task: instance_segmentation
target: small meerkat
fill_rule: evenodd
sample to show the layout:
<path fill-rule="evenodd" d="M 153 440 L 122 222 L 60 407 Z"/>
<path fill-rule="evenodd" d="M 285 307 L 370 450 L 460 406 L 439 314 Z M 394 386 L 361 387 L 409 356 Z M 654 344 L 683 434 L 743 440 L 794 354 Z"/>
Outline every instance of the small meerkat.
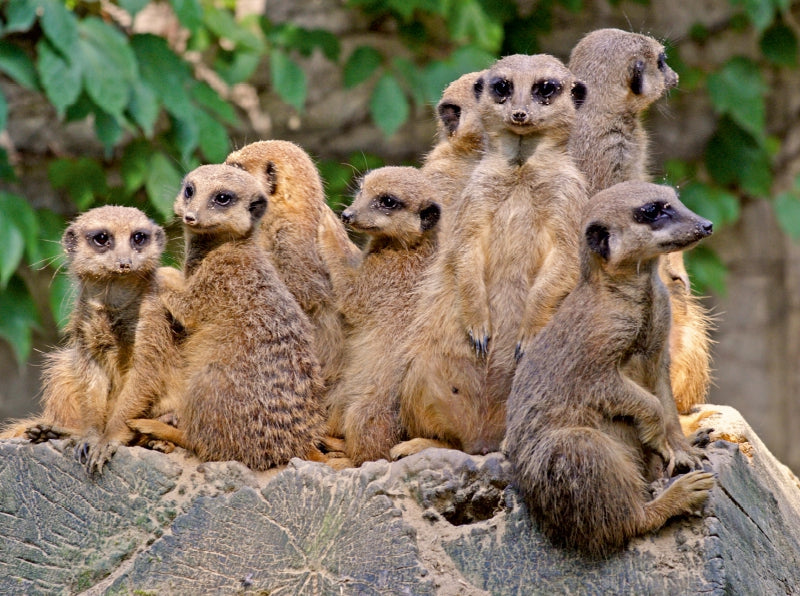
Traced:
<path fill-rule="evenodd" d="M 652 37 L 613 29 L 600 29 L 587 34 L 572 51 L 568 67 L 588 85 L 587 97 L 577 117 L 570 141 L 570 149 L 578 165 L 587 176 L 590 195 L 617 183 L 630 180 L 648 181 L 648 138 L 641 120 L 644 113 L 653 103 L 678 84 L 678 75 L 668 66 L 663 45 Z M 672 375 L 673 391 L 680 413 L 687 413 L 694 405 L 704 402 L 710 383 L 710 320 L 698 299 L 693 296 L 681 251 L 662 256 L 659 262 L 662 279 L 670 291 L 673 316 L 671 331 Z"/>
<path fill-rule="evenodd" d="M 578 230 L 581 210 L 586 200 L 584 180 L 566 150 L 575 110 L 583 99 L 585 88 L 560 61 L 549 55 L 514 55 L 499 60 L 485 73 L 478 107 L 486 134 L 486 149 L 450 218 L 449 232 L 443 235 L 436 259 L 420 285 L 420 297 L 405 349 L 404 375 L 400 388 L 401 419 L 411 440 L 392 448 L 393 458 L 409 454 L 429 446 L 452 446 L 474 454 L 497 450 L 505 429 L 505 403 L 512 381 L 516 360 L 577 281 Z"/>
<path fill-rule="evenodd" d="M 259 223 L 267 208 L 266 193 L 257 179 L 241 169 L 225 165 L 205 165 L 186 175 L 174 205 L 175 214 L 183 220 L 186 243 L 184 274 L 164 268 L 158 271 L 162 287 L 160 297 L 170 315 L 185 329 L 186 337 L 179 348 L 184 363 L 177 412 L 180 429 L 152 420 L 132 420 L 128 424 L 137 431 L 188 448 L 204 461 L 237 460 L 258 471 L 283 464 L 293 457 L 322 459 L 315 445 L 320 440 L 324 424 L 319 366 L 311 346 L 311 329 L 307 318 L 279 277 L 258 238 Z"/>
<path fill-rule="evenodd" d="M 698 469 L 702 453 L 683 436 L 670 390 L 668 340 L 670 321 L 669 295 L 658 273 L 658 257 L 670 251 L 685 249 L 712 233 L 712 224 L 682 206 L 673 189 L 644 182 L 623 182 L 597 194 L 587 207 L 582 225 L 581 280 L 520 360 L 508 404 L 508 427 L 505 445 L 516 483 L 543 533 L 555 543 L 599 558 L 623 547 L 629 538 L 659 529 L 670 517 L 692 512 L 703 503 L 714 483 L 711 474 L 695 470 L 678 478 L 656 498 L 647 500 L 648 483 L 676 469 Z"/>
<path fill-rule="evenodd" d="M 40 416 L 17 422 L 3 433 L 3 437 L 22 436 L 37 442 L 53 438 L 72 437 L 79 442 L 78 454 L 90 471 L 99 471 L 120 444 L 128 444 L 134 436 L 126 424 L 127 419 L 159 412 L 157 397 L 163 393 L 168 372 L 177 366 L 178 358 L 170 324 L 159 301 L 156 273 L 165 244 L 165 232 L 138 209 L 119 206 L 104 206 L 87 211 L 75 219 L 63 234 L 62 241 L 70 273 L 77 287 L 77 299 L 66 330 L 66 345 L 49 355 L 43 375 L 43 412 Z"/>
<path fill-rule="evenodd" d="M 434 200 L 430 181 L 424 173 L 412 167 L 383 167 L 367 173 L 353 202 L 342 214 L 342 220 L 356 230 L 365 233 L 369 238 L 359 260 L 355 262 L 346 254 L 337 254 L 336 239 L 327 234 L 321 239 L 335 291 L 348 328 L 345 350 L 346 362 L 340 379 L 327 396 L 329 407 L 329 433 L 344 437 L 347 454 L 355 466 L 372 459 L 389 458 L 389 451 L 402 437 L 398 413 L 397 392 L 398 372 L 392 364 L 400 349 L 400 341 L 413 315 L 414 289 L 436 251 L 436 233 L 442 208 Z"/>
<path fill-rule="evenodd" d="M 344 332 L 325 262 L 317 241 L 320 230 L 327 228 L 339 251 L 356 258 L 360 251 L 349 239 L 342 223 L 326 203 L 322 183 L 316 167 L 306 152 L 294 143 L 279 140 L 253 142 L 227 156 L 225 163 L 245 170 L 260 180 L 267 192 L 270 206 L 261 224 L 260 242 L 268 252 L 279 275 L 310 320 L 314 331 L 314 348 L 321 365 L 324 383 L 331 385 L 338 376 L 342 363 L 341 349 L 344 343 Z"/>
<path fill-rule="evenodd" d="M 436 107 L 438 142 L 425 158 L 421 169 L 431 180 L 435 187 L 437 201 L 446 212 L 459 198 L 463 189 L 481 158 L 484 145 L 484 132 L 478 108 L 478 100 L 482 91 L 484 70 L 463 75 L 446 87 Z"/>

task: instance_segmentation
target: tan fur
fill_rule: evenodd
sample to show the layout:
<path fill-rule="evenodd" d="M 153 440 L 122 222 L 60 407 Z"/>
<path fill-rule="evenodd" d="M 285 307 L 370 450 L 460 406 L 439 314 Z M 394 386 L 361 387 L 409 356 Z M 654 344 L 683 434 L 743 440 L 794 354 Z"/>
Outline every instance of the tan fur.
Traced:
<path fill-rule="evenodd" d="M 418 441 L 392 449 L 392 456 L 404 455 L 427 445 L 450 445 L 474 454 L 497 450 L 505 429 L 505 404 L 515 368 L 515 352 L 524 351 L 577 280 L 579 214 L 586 199 L 583 178 L 567 154 L 566 146 L 575 110 L 572 93 L 583 88 L 559 60 L 547 55 L 529 56 L 516 55 L 501 59 L 487 72 L 479 107 L 487 138 L 487 149 L 464 191 L 452 220 L 452 233 L 444 235 L 438 255 L 420 286 L 420 296 L 406 349 L 405 372 L 400 390 L 401 418 L 410 437 L 431 439 L 435 442 Z M 559 89 L 546 99 L 536 94 L 550 80 Z M 513 84 L 513 94 L 503 99 L 495 92 L 506 83 Z"/>
<path fill-rule="evenodd" d="M 414 299 L 413 290 L 431 260 L 436 247 L 436 232 L 441 210 L 434 200 L 430 180 L 419 170 L 409 167 L 385 167 L 369 172 L 364 178 L 352 205 L 342 213 L 342 219 L 356 230 L 368 234 L 369 240 L 358 262 L 353 262 L 345 253 L 327 262 L 341 310 L 349 328 L 345 346 L 346 362 L 340 382 L 329 392 L 329 433 L 345 436 L 345 451 L 356 466 L 370 459 L 389 458 L 389 449 L 402 438 L 398 415 L 397 388 L 400 373 L 393 364 L 401 350 L 401 340 L 413 314 Z M 331 257 L 336 251 L 335 239 L 326 234 L 322 239 L 325 255 Z"/>
<path fill-rule="evenodd" d="M 506 448 L 517 484 L 541 530 L 555 543 L 600 558 L 621 547 L 633 536 L 657 530 L 672 516 L 689 513 L 701 505 L 714 483 L 710 474 L 696 470 L 679 478 L 653 500 L 647 498 L 647 483 L 674 469 L 699 468 L 701 452 L 690 445 L 682 433 L 670 390 L 667 342 L 670 322 L 668 293 L 658 275 L 657 259 L 660 254 L 685 248 L 711 233 L 711 223 L 698 217 L 682 205 L 671 188 L 640 182 L 624 182 L 600 193 L 591 200 L 583 220 L 584 239 L 581 251 L 581 280 L 520 361 L 509 400 Z M 651 221 L 640 217 L 655 204 L 660 207 Z"/>
<path fill-rule="evenodd" d="M 258 471 L 288 462 L 291 457 L 315 457 L 324 422 L 318 361 L 312 352 L 310 323 L 276 272 L 258 238 L 258 226 L 267 202 L 258 179 L 239 169 L 224 165 L 200 166 L 186 176 L 175 202 L 175 213 L 183 219 L 186 242 L 185 279 L 168 270 L 159 270 L 162 286 L 161 299 L 172 317 L 186 329 L 186 338 L 180 347 L 184 365 L 178 411 L 179 432 L 142 420 L 131 421 L 132 428 L 192 449 L 202 460 L 237 460 Z M 166 434 L 159 437 L 159 427 Z"/>
<path fill-rule="evenodd" d="M 77 291 L 77 300 L 66 331 L 66 345 L 49 355 L 43 377 L 43 412 L 40 416 L 17 422 L 2 436 L 25 436 L 35 441 L 64 436 L 73 436 L 82 441 L 79 451 L 90 471 L 99 471 L 120 444 L 128 444 L 134 435 L 126 425 L 127 418 L 162 412 L 171 405 L 157 403 L 165 388 L 166 372 L 175 369 L 177 359 L 171 327 L 157 296 L 156 272 L 165 242 L 164 231 L 137 208 L 106 206 L 93 209 L 79 216 L 64 233 L 62 243 Z"/>
<path fill-rule="evenodd" d="M 227 156 L 226 163 L 243 169 L 257 177 L 268 191 L 269 209 L 262 222 L 261 244 L 268 252 L 281 278 L 311 321 L 314 332 L 314 348 L 321 365 L 324 380 L 327 386 L 336 380 L 340 371 L 344 336 L 341 319 L 337 311 L 331 284 L 317 240 L 320 230 L 327 229 L 334 239 L 338 251 L 355 256 L 359 253 L 357 247 L 350 241 L 342 224 L 326 203 L 319 173 L 307 153 L 290 141 L 270 140 L 251 143 Z"/>
<path fill-rule="evenodd" d="M 587 176 L 590 194 L 626 180 L 648 180 L 648 138 L 640 118 L 650 105 L 678 84 L 678 76 L 666 63 L 663 45 L 651 37 L 614 29 L 600 29 L 587 34 L 573 49 L 569 66 L 576 76 L 588 83 L 587 97 L 576 118 L 576 123 L 570 142 L 570 149 L 578 165 Z M 701 303 L 692 294 L 681 251 L 663 256 L 659 265 L 662 279 L 670 291 L 673 313 L 671 340 L 673 392 L 680 411 L 685 414 L 694 405 L 704 402 L 710 383 L 710 321 Z"/>

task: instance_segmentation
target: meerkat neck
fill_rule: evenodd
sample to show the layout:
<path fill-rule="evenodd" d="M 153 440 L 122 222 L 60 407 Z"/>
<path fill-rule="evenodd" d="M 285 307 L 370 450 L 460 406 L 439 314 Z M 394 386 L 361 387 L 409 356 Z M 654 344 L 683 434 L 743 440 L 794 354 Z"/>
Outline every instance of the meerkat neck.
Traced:
<path fill-rule="evenodd" d="M 539 149 L 546 137 L 544 135 L 536 133 L 525 135 L 519 135 L 507 130 L 503 130 L 490 135 L 490 142 L 492 146 L 504 159 L 509 165 L 516 166 L 521 166 L 527 162 Z"/>
<path fill-rule="evenodd" d="M 138 304 L 141 300 L 145 288 L 153 283 L 155 271 L 130 274 L 113 278 L 82 278 L 79 302 L 99 306 L 107 310 L 120 311 Z"/>
<path fill-rule="evenodd" d="M 226 242 L 226 238 L 222 235 L 214 234 L 196 234 L 186 231 L 186 246 L 184 270 L 187 277 L 193 273 L 209 252 Z"/>

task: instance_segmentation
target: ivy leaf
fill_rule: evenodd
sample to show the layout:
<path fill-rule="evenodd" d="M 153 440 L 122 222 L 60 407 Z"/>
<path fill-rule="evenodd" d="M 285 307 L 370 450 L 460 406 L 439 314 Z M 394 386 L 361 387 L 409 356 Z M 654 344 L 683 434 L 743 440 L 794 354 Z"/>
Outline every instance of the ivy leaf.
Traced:
<path fill-rule="evenodd" d="M 150 165 L 149 163 L 152 152 L 152 146 L 147 142 L 143 140 L 138 140 L 131 143 L 126 146 L 121 159 L 120 173 L 125 191 L 130 194 L 141 188 L 145 182 Z"/>
<path fill-rule="evenodd" d="M 94 112 L 94 129 L 97 137 L 103 145 L 106 153 L 106 157 L 110 157 L 113 148 L 120 139 L 122 134 L 122 128 L 118 120 L 113 116 L 101 109 L 97 108 Z"/>
<path fill-rule="evenodd" d="M 423 72 L 423 77 L 426 101 L 433 104 L 438 102 L 444 89 L 453 81 L 464 74 L 482 70 L 490 65 L 495 60 L 492 55 L 474 46 L 467 46 L 458 50 L 446 61 L 432 61 Z"/>
<path fill-rule="evenodd" d="M 2 211 L 0 214 L 0 236 L 3 240 L 3 251 L 0 251 L 0 289 L 5 289 L 11 277 L 21 262 L 25 248 L 25 240 L 23 231 L 19 229 L 9 213 Z"/>
<path fill-rule="evenodd" d="M 5 289 L 0 292 L 0 311 L 3 315 L 0 319 L 0 336 L 9 342 L 17 361 L 21 365 L 26 362 L 30 354 L 32 346 L 32 329 L 39 327 L 39 319 L 35 304 L 27 288 L 21 279 L 14 277 Z"/>
<path fill-rule="evenodd" d="M 232 86 L 249 79 L 253 74 L 257 68 L 261 60 L 261 52 L 256 52 L 237 51 L 235 52 L 220 52 L 214 60 L 214 69 L 227 84 Z"/>
<path fill-rule="evenodd" d="M 169 48 L 166 40 L 157 36 L 149 34 L 133 35 L 130 39 L 130 45 L 134 53 L 139 66 L 139 70 L 142 80 L 159 98 L 168 112 L 174 116 L 179 117 L 191 112 L 193 108 L 187 92 L 187 86 L 193 79 L 189 66 Z"/>
<path fill-rule="evenodd" d="M 735 6 L 742 6 L 745 12 L 755 28 L 760 32 L 767 28 L 772 23 L 774 16 L 774 11 L 773 0 L 731 0 L 731 4 Z"/>
<path fill-rule="evenodd" d="M 131 17 L 135 17 L 137 13 L 141 11 L 149 2 L 151 0 L 118 0 L 119 6 L 128 13 Z"/>
<path fill-rule="evenodd" d="M 486 51 L 495 53 L 499 51 L 503 38 L 503 27 L 501 23 L 489 18 L 477 0 L 463 0 L 451 4 L 451 13 L 448 19 L 448 28 L 453 39 L 465 42 L 471 41 L 478 46 Z"/>
<path fill-rule="evenodd" d="M 20 84 L 32 90 L 38 90 L 39 87 L 36 74 L 36 69 L 33 63 L 26 53 L 19 47 L 13 44 L 0 41 L 0 71 L 5 73 Z"/>
<path fill-rule="evenodd" d="M 134 81 L 131 87 L 131 95 L 127 110 L 135 122 L 142 130 L 146 137 L 150 138 L 153 134 L 156 121 L 160 112 L 160 106 L 157 95 L 147 84 L 140 80 Z"/>
<path fill-rule="evenodd" d="M 61 237 L 66 227 L 66 222 L 62 216 L 48 209 L 43 209 L 36 212 L 38 228 L 38 250 L 39 260 L 30 263 L 38 267 L 48 265 L 58 270 L 65 261 L 65 256 L 61 244 Z"/>
<path fill-rule="evenodd" d="M 82 74 L 79 63 L 74 63 L 70 60 L 65 59 L 52 45 L 46 38 L 42 38 L 36 47 L 38 56 L 37 68 L 42 85 L 48 98 L 60 116 L 64 115 L 66 108 L 75 103 L 80 95 L 82 88 Z"/>
<path fill-rule="evenodd" d="M 358 46 L 352 53 L 347 60 L 343 69 L 343 81 L 346 88 L 352 88 L 367 80 L 382 63 L 382 57 L 380 53 L 372 47 L 366 46 Z"/>
<path fill-rule="evenodd" d="M 212 163 L 219 163 L 223 162 L 230 151 L 230 142 L 226 128 L 210 116 L 201 110 L 197 110 L 196 117 L 199 129 L 199 145 L 202 152 L 206 159 Z"/>
<path fill-rule="evenodd" d="M 718 129 L 707 144 L 705 159 L 708 171 L 717 183 L 723 186 L 738 184 L 744 191 L 753 196 L 764 197 L 769 195 L 772 182 L 771 160 L 768 151 L 759 145 L 753 137 L 728 118 L 723 118 L 720 122 Z"/>
<path fill-rule="evenodd" d="M 198 109 L 192 106 L 190 110 L 180 118 L 176 117 L 171 119 L 172 123 L 171 129 L 168 136 L 169 140 L 174 146 L 180 154 L 182 160 L 186 162 L 197 147 L 199 142 L 199 126 L 196 117 Z"/>
<path fill-rule="evenodd" d="M 8 154 L 5 148 L 0 147 L 0 181 L 5 181 L 14 182 L 18 181 L 16 174 L 8 159 Z M 0 94 L 0 101 L 5 101 L 5 97 Z"/>
<path fill-rule="evenodd" d="M 760 41 L 760 46 L 763 54 L 769 61 L 778 66 L 796 67 L 798 62 L 798 40 L 793 30 L 783 23 L 777 23 L 765 31 Z"/>
<path fill-rule="evenodd" d="M 30 264 L 39 261 L 39 226 L 35 211 L 24 197 L 11 193 L 0 191 L 0 218 L 5 219 L 7 225 L 16 229 L 22 237 L 24 251 Z M 4 285 L 7 280 L 0 272 L 0 285 Z M 0 234 L 0 238 L 5 237 Z"/>
<path fill-rule="evenodd" d="M 307 83 L 305 74 L 298 64 L 291 59 L 288 55 L 279 50 L 273 50 L 270 56 L 270 68 L 273 87 L 285 102 L 291 105 L 299 111 L 303 111 L 307 90 Z"/>
<path fill-rule="evenodd" d="M 248 53 L 262 54 L 264 50 L 264 42 L 262 38 L 237 22 L 232 12 L 226 9 L 218 8 L 213 5 L 208 5 L 204 11 L 204 20 L 206 27 L 221 39 L 233 44 L 239 50 Z"/>
<path fill-rule="evenodd" d="M 410 60 L 404 57 L 395 57 L 392 61 L 392 69 L 398 74 L 405 84 L 406 89 L 410 91 L 412 98 L 417 105 L 424 105 L 430 102 L 426 93 L 426 84 L 425 73 L 415 64 Z"/>
<path fill-rule="evenodd" d="M 150 203 L 162 217 L 162 221 L 168 221 L 174 217 L 173 208 L 174 199 L 181 185 L 182 177 L 168 156 L 162 153 L 156 153 L 151 158 L 145 184 L 148 197 Z"/>
<path fill-rule="evenodd" d="M 89 208 L 95 200 L 106 196 L 109 191 L 104 171 L 97 161 L 87 158 L 80 158 L 76 160 L 61 159 L 51 162 L 48 168 L 48 176 L 52 186 L 56 189 L 64 189 L 80 211 Z"/>
<path fill-rule="evenodd" d="M 170 0 L 170 3 L 180 23 L 190 31 L 196 31 L 202 25 L 203 13 L 203 9 L 199 0 Z"/>
<path fill-rule="evenodd" d="M 49 305 L 55 321 L 60 330 L 64 330 L 68 322 L 75 303 L 77 291 L 66 272 L 60 272 L 53 277 L 50 284 L 49 291 Z"/>
<path fill-rule="evenodd" d="M 773 202 L 773 207 L 779 224 L 783 231 L 795 241 L 800 240 L 800 197 L 798 193 L 786 192 L 778 195 Z"/>
<path fill-rule="evenodd" d="M 76 17 L 61 0 L 39 0 L 40 24 L 46 36 L 57 50 L 66 58 L 75 54 L 78 41 L 78 21 Z"/>
<path fill-rule="evenodd" d="M 277 45 L 300 52 L 305 57 L 310 57 L 314 49 L 319 48 L 328 60 L 333 61 L 338 60 L 341 49 L 338 37 L 329 31 L 318 29 L 308 30 L 287 22 L 276 27 L 269 38 Z"/>
<path fill-rule="evenodd" d="M 408 118 L 410 109 L 408 102 L 397 80 L 391 74 L 385 74 L 378 80 L 369 102 L 370 113 L 373 120 L 386 136 L 392 136 Z"/>
<path fill-rule="evenodd" d="M 234 125 L 238 123 L 238 119 L 235 111 L 229 103 L 220 97 L 216 91 L 205 82 L 200 82 L 191 88 L 191 97 L 199 104 L 211 112 L 212 114 L 228 124 Z"/>
<path fill-rule="evenodd" d="M 12 0 L 7 4 L 6 11 L 6 25 L 3 33 L 25 32 L 29 31 L 35 22 L 37 6 L 35 0 Z"/>
<path fill-rule="evenodd" d="M 7 101 L 4 94 L 0 91 L 0 131 L 4 130 L 6 126 L 7 122 L 8 112 L 8 106 Z"/>
<path fill-rule="evenodd" d="M 718 113 L 729 115 L 740 127 L 759 139 L 764 138 L 765 120 L 765 110 L 764 95 L 767 89 L 757 64 L 747 58 L 737 56 L 728 61 L 718 72 L 709 75 L 707 84 L 712 103 Z"/>
<path fill-rule="evenodd" d="M 718 188 L 713 187 L 703 183 L 695 182 L 688 185 L 681 189 L 680 196 L 681 201 L 690 209 L 699 215 L 712 221 L 717 228 L 736 222 L 740 216 L 740 203 L 737 196 Z"/>
<path fill-rule="evenodd" d="M 687 270 L 693 286 L 701 293 L 711 290 L 720 296 L 725 296 L 727 292 L 727 268 L 715 252 L 706 246 L 701 245 L 685 253 Z"/>

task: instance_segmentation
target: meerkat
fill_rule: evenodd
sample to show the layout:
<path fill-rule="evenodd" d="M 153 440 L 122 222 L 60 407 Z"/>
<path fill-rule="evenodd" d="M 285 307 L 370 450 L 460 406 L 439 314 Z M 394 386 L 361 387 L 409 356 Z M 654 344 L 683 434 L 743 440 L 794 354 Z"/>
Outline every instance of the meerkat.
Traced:
<path fill-rule="evenodd" d="M 430 446 L 452 446 L 473 453 L 485 453 L 497 449 L 505 431 L 505 403 L 511 385 L 516 361 L 577 281 L 578 227 L 586 195 L 583 177 L 567 153 L 567 143 L 575 112 L 584 95 L 585 88 L 559 60 L 548 55 L 515 55 L 501 59 L 486 72 L 478 107 L 486 134 L 486 150 L 464 190 L 437 255 L 419 289 L 420 296 L 403 353 L 406 358 L 400 390 L 401 419 L 410 440 L 393 447 L 392 457 L 400 457 Z"/>
<path fill-rule="evenodd" d="M 588 92 L 584 105 L 578 114 L 570 141 L 570 149 L 578 165 L 586 175 L 590 195 L 619 182 L 631 180 L 648 181 L 648 138 L 641 120 L 642 115 L 653 103 L 678 84 L 678 75 L 667 65 L 664 46 L 651 37 L 615 29 L 600 29 L 587 34 L 572 50 L 569 68 L 588 85 Z M 670 341 L 672 356 L 672 380 L 675 399 L 681 413 L 688 413 L 692 406 L 704 402 L 710 383 L 710 321 L 701 303 L 693 296 L 681 251 L 662 256 L 659 262 L 662 278 L 670 291 L 673 316 Z"/>
<path fill-rule="evenodd" d="M 432 197 L 434 191 L 426 174 L 413 167 L 383 167 L 367 173 L 352 204 L 341 213 L 342 220 L 351 227 L 366 234 L 369 239 L 358 262 L 353 262 L 347 254 L 337 254 L 336 238 L 327 233 L 321 240 L 336 295 L 348 328 L 345 350 L 346 362 L 341 378 L 328 394 L 329 414 L 329 433 L 335 436 L 344 436 L 346 453 L 355 466 L 373 459 L 390 458 L 390 448 L 402 438 L 396 397 L 398 376 L 392 364 L 400 349 L 400 342 L 413 314 L 414 289 L 435 253 L 437 225 L 442 210 Z"/>
<path fill-rule="evenodd" d="M 648 482 L 665 473 L 700 467 L 701 451 L 690 444 L 682 433 L 670 391 L 668 341 L 670 321 L 669 295 L 658 273 L 658 257 L 670 251 L 685 249 L 712 233 L 712 224 L 683 207 L 672 188 L 641 182 L 623 182 L 597 194 L 587 208 L 582 227 L 581 280 L 520 360 L 508 404 L 508 428 L 505 445 L 516 483 L 543 533 L 556 544 L 600 558 L 622 547 L 632 537 L 659 529 L 671 517 L 692 512 L 706 499 L 713 484 L 712 474 L 694 470 L 680 477 L 654 499 L 647 500 Z M 661 462 L 654 475 L 649 459 Z"/>
<path fill-rule="evenodd" d="M 341 318 L 337 310 L 329 275 L 317 240 L 321 229 L 328 229 L 339 251 L 356 258 L 360 251 L 349 239 L 342 223 L 326 203 L 322 183 L 316 167 L 306 152 L 294 143 L 278 140 L 253 142 L 230 154 L 225 163 L 245 170 L 260 180 L 267 192 L 270 206 L 261 224 L 260 243 L 268 252 L 279 275 L 310 320 L 314 331 L 314 348 L 322 367 L 323 381 L 330 386 L 337 378 L 342 365 L 341 349 L 344 343 L 344 332 Z"/>
<path fill-rule="evenodd" d="M 180 351 L 184 364 L 177 411 L 180 428 L 169 427 L 157 421 L 139 419 L 128 422 L 133 429 L 190 449 L 203 461 L 237 460 L 257 471 L 284 464 L 292 457 L 320 459 L 316 446 L 324 426 L 319 365 L 311 347 L 311 331 L 309 321 L 279 277 L 259 239 L 259 223 L 267 208 L 266 193 L 257 179 L 241 169 L 225 165 L 205 165 L 187 174 L 174 204 L 175 213 L 183 222 L 186 250 L 183 275 L 174 270 L 159 269 L 161 286 L 160 298 L 168 312 L 187 332 Z"/>
<path fill-rule="evenodd" d="M 170 371 L 178 364 L 171 327 L 158 298 L 157 270 L 165 243 L 165 232 L 138 209 L 118 206 L 104 206 L 87 211 L 75 219 L 64 232 L 62 242 L 70 273 L 76 284 L 77 300 L 66 330 L 66 345 L 48 356 L 43 376 L 43 413 L 37 417 L 17 422 L 3 433 L 4 437 L 22 436 L 38 442 L 54 438 L 70 437 L 79 443 L 77 452 L 90 471 L 100 471 L 119 445 L 128 443 L 135 437 L 126 424 L 128 418 L 161 413 L 172 405 L 158 403 Z"/>
<path fill-rule="evenodd" d="M 484 144 L 484 132 L 478 109 L 478 100 L 482 91 L 484 70 L 463 75 L 446 87 L 436 108 L 437 118 L 437 144 L 425 158 L 421 169 L 431 180 L 435 187 L 437 201 L 446 212 L 461 195 L 463 189 L 481 158 Z"/>

